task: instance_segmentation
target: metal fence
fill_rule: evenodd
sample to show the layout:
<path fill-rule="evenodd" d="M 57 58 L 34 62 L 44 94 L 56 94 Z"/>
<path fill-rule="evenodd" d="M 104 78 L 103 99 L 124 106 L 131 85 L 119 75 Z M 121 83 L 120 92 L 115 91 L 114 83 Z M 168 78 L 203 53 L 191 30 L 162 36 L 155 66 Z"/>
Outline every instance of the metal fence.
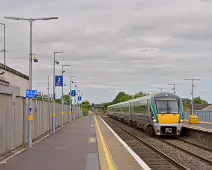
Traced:
<path fill-rule="evenodd" d="M 212 111 L 194 111 L 194 114 L 198 116 L 199 120 L 199 121 L 206 122 L 212 122 Z M 184 111 L 184 119 L 189 120 L 189 118 L 190 112 L 188 111 Z"/>
<path fill-rule="evenodd" d="M 27 110 L 26 99 L 22 97 L 19 97 L 7 94 L 0 94 L 0 156 L 26 143 L 28 138 L 28 127 Z M 34 119 L 32 122 L 32 135 L 33 139 L 34 139 L 52 130 L 52 113 L 53 103 L 46 101 L 39 101 L 33 100 L 33 112 L 32 112 Z M 56 103 L 56 111 L 57 115 L 56 122 L 56 127 L 61 126 L 61 111 L 62 109 L 60 104 Z M 69 112 L 70 110 L 69 106 L 64 105 L 64 124 L 70 120 L 70 116 Z M 77 109 L 73 110 L 74 114 L 72 114 L 72 120 L 78 115 L 79 117 L 80 112 L 80 108 L 75 108 Z"/>

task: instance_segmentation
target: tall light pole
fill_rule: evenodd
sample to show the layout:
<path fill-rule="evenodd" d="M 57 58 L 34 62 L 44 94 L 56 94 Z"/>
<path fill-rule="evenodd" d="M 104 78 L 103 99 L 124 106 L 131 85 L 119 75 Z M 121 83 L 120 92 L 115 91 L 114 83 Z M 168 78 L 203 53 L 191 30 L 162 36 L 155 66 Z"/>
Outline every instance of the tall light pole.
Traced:
<path fill-rule="evenodd" d="M 192 115 L 194 115 L 194 86 L 195 88 L 194 84 L 194 80 L 201 80 L 199 79 L 183 79 L 186 80 L 191 80 L 192 82 L 192 93 L 191 91 L 192 99 Z"/>
<path fill-rule="evenodd" d="M 83 116 L 82 109 L 82 97 L 84 93 L 84 92 L 81 91 L 81 105 L 80 103 L 81 116 Z"/>
<path fill-rule="evenodd" d="M 167 85 L 172 85 L 173 87 L 173 89 L 171 89 L 175 92 L 173 93 L 176 94 L 176 85 L 182 85 L 180 84 L 169 84 Z"/>
<path fill-rule="evenodd" d="M 72 106 L 72 94 L 71 96 L 72 89 L 72 85 L 71 87 L 72 83 L 75 83 L 72 81 L 72 77 L 77 77 L 75 76 L 70 76 L 70 95 L 69 93 L 70 99 L 70 124 L 72 120 L 72 113 L 73 115 Z"/>
<path fill-rule="evenodd" d="M 47 86 L 48 94 L 48 108 L 49 120 L 50 120 L 49 123 L 51 121 L 51 117 L 50 108 L 50 92 L 49 83 L 50 85 L 49 80 L 49 74 L 48 76 L 48 88 Z"/>
<path fill-rule="evenodd" d="M 5 31 L 6 33 L 5 24 L 4 23 L 0 23 L 0 25 L 3 25 L 4 27 L 4 49 L 0 51 L 0 52 L 4 52 L 4 67 L 6 67 L 6 35 Z"/>
<path fill-rule="evenodd" d="M 32 55 L 32 23 L 37 20 L 47 20 L 58 19 L 58 17 L 52 17 L 36 18 L 28 18 L 12 17 L 5 17 L 7 16 L 3 17 L 6 19 L 19 20 L 24 20 L 29 21 L 30 25 L 30 36 L 29 53 L 29 90 L 32 90 L 32 59 L 33 61 L 32 57 L 33 53 Z M 33 121 L 32 113 L 32 98 L 29 98 L 28 109 L 28 146 L 31 147 L 32 147 L 32 119 Z"/>
<path fill-rule="evenodd" d="M 48 88 L 47 86 L 48 94 L 48 102 L 50 99 L 50 94 L 49 89 L 50 91 L 49 86 L 49 74 L 48 77 Z"/>
<path fill-rule="evenodd" d="M 74 119 L 76 119 L 76 96 L 74 96 Z M 77 93 L 77 86 L 75 81 L 75 90 Z"/>
<path fill-rule="evenodd" d="M 54 134 L 56 130 L 56 114 L 55 101 L 56 97 L 55 90 L 55 80 L 56 82 L 55 77 L 55 64 L 57 64 L 58 66 L 59 63 L 60 62 L 55 59 L 55 55 L 59 53 L 64 53 L 62 52 L 54 52 L 53 65 L 53 114 L 52 115 L 53 117 L 52 122 L 53 120 L 52 124 L 53 128 L 52 126 L 53 132 Z"/>
<path fill-rule="evenodd" d="M 63 128 L 64 124 L 64 94 L 63 89 L 64 91 L 63 86 L 64 88 L 64 83 L 62 85 L 62 113 L 61 115 L 62 125 L 61 125 Z M 63 69 L 64 67 L 69 66 L 71 65 L 62 65 L 62 78 L 65 71 Z M 64 79 L 62 80 L 64 81 Z"/>
<path fill-rule="evenodd" d="M 78 109 L 78 119 L 80 115 L 80 103 L 79 98 L 80 94 L 80 90 L 78 89 L 77 102 L 78 107 L 77 105 Z"/>

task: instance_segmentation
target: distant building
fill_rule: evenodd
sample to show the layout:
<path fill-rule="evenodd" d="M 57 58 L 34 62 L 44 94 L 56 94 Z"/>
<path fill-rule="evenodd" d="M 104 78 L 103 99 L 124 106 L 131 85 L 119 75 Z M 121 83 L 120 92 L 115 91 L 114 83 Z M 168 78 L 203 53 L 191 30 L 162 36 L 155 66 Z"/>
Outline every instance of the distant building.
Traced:
<path fill-rule="evenodd" d="M 15 95 L 18 96 L 25 97 L 26 95 L 26 90 L 29 89 L 29 76 L 26 75 L 14 69 L 7 66 L 6 67 L 2 64 L 0 62 L 0 93 L 12 94 L 12 92 L 15 92 Z"/>
<path fill-rule="evenodd" d="M 211 105 L 209 104 L 194 104 L 194 110 L 202 110 L 208 107 L 209 106 Z M 190 105 L 188 106 L 184 106 L 184 110 L 187 109 L 191 110 L 192 108 L 192 106 Z"/>
<path fill-rule="evenodd" d="M 206 111 L 212 111 L 212 105 L 210 105 L 208 106 L 201 110 Z"/>

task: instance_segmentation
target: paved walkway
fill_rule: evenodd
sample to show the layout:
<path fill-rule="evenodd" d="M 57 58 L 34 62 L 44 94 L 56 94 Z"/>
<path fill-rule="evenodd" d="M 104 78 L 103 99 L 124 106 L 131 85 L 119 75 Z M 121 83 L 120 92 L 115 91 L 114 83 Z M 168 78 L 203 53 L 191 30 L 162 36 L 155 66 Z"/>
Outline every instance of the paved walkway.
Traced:
<path fill-rule="evenodd" d="M 198 124 L 189 124 L 189 121 L 183 121 L 184 128 L 185 127 L 193 129 L 196 129 L 202 131 L 212 132 L 212 123 L 210 122 L 201 122 Z"/>
<path fill-rule="evenodd" d="M 29 149 L 17 156 L 11 159 L 5 164 L 0 165 L 0 170 L 100 170 L 97 145 L 96 140 L 96 136 L 93 117 L 91 116 L 85 116 L 87 117 L 82 117 L 71 124 L 61 129 L 56 133 L 41 141 Z"/>

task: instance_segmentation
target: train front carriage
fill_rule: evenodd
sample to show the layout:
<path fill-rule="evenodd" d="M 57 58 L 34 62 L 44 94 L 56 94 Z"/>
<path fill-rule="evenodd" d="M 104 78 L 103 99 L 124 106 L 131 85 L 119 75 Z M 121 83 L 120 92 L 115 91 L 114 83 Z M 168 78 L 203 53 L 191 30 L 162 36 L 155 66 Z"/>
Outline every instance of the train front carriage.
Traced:
<path fill-rule="evenodd" d="M 182 102 L 179 96 L 176 95 L 171 93 L 160 93 L 155 95 L 152 98 L 152 106 L 154 113 L 154 122 L 153 124 L 156 136 L 157 135 L 180 135 L 182 126 L 183 116 L 182 111 L 183 113 Z"/>

